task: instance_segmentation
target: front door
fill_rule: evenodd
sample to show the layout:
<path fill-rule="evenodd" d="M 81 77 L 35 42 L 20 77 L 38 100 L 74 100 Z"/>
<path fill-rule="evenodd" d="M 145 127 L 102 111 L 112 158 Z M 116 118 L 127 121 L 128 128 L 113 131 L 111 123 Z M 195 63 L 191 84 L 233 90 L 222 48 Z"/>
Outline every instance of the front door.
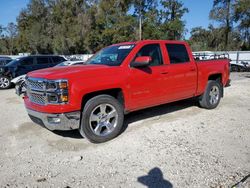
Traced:
<path fill-rule="evenodd" d="M 165 66 L 163 63 L 161 49 L 160 44 L 146 44 L 139 50 L 134 59 L 140 56 L 151 56 L 152 60 L 149 65 L 150 66 L 145 67 L 131 68 L 129 79 L 128 87 L 130 92 L 130 104 L 131 104 L 130 108 L 133 110 L 147 107 L 162 103 L 165 99 L 164 92 L 164 76 Z"/>

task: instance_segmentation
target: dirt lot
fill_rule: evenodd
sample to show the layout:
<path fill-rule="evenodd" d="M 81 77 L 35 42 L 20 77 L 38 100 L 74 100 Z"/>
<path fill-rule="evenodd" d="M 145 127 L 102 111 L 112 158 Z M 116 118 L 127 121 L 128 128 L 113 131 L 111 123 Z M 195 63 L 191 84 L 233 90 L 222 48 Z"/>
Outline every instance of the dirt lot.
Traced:
<path fill-rule="evenodd" d="M 233 81 L 231 87 L 225 89 L 225 96 L 216 110 L 207 110 L 199 108 L 194 100 L 188 100 L 149 109 L 133 113 L 126 116 L 126 129 L 118 138 L 103 144 L 92 144 L 80 136 L 77 131 L 65 132 L 51 132 L 31 122 L 28 117 L 21 98 L 16 97 L 13 89 L 0 92 L 0 105 L 1 109 L 0 122 L 0 187 L 147 187 L 226 187 L 234 185 L 250 173 L 250 73 L 233 73 L 232 77 Z M 250 177 L 242 185 L 242 187 L 250 187 Z"/>

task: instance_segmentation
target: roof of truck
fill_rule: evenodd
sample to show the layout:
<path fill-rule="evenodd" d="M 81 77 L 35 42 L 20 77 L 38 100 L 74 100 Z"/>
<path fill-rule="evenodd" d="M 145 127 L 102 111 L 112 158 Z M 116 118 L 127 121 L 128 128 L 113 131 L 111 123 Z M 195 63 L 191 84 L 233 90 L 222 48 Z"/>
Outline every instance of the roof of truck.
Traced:
<path fill-rule="evenodd" d="M 139 41 L 124 42 L 123 42 L 115 44 L 112 45 L 131 45 L 141 43 L 146 43 L 151 42 L 149 43 L 156 42 L 161 42 L 176 43 L 183 43 L 181 44 L 186 43 L 185 41 L 177 40 L 141 40 Z"/>

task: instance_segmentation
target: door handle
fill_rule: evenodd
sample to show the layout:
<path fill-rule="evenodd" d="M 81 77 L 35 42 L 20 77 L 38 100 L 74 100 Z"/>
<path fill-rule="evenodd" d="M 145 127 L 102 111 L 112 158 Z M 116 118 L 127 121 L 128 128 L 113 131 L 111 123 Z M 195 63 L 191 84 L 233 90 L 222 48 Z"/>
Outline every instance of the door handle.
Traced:
<path fill-rule="evenodd" d="M 163 72 L 160 73 L 162 74 L 168 74 L 168 72 L 167 71 L 163 71 Z"/>

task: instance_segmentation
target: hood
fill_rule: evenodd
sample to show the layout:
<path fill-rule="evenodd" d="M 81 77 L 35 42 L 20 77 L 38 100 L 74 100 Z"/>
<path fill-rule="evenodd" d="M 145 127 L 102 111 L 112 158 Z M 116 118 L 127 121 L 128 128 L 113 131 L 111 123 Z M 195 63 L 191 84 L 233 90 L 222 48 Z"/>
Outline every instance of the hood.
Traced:
<path fill-rule="evenodd" d="M 38 78 L 51 79 L 69 79 L 73 77 L 80 77 L 84 75 L 89 76 L 94 76 L 94 75 L 97 71 L 99 75 L 100 73 L 105 72 L 115 69 L 118 67 L 103 65 L 78 65 L 74 66 L 68 66 L 56 67 L 48 68 L 30 72 L 29 74 L 28 72 L 28 77 Z"/>

